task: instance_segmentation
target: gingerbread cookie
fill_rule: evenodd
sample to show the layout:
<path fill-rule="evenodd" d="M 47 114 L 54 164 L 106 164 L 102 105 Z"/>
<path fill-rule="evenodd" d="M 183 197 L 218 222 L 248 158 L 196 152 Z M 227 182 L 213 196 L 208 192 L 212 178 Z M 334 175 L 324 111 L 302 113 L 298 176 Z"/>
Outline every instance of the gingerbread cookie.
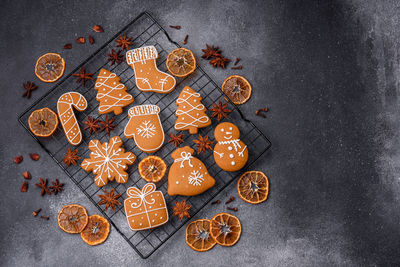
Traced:
<path fill-rule="evenodd" d="M 217 143 L 214 148 L 213 154 L 216 164 L 222 169 L 226 171 L 237 171 L 244 167 L 247 162 L 248 158 L 248 151 L 247 147 L 240 139 L 240 132 L 237 126 L 231 123 L 227 122 L 223 122 L 218 125 L 215 129 L 214 134 L 214 138 L 216 139 Z"/>
<path fill-rule="evenodd" d="M 128 138 L 133 138 L 138 148 L 147 153 L 152 153 L 160 149 L 164 142 L 164 133 L 161 122 L 159 117 L 160 109 L 157 105 L 141 105 L 130 108 L 128 112 L 130 119 L 127 124 L 124 131 L 124 135 Z"/>
<path fill-rule="evenodd" d="M 126 58 L 127 64 L 131 66 L 134 71 L 135 75 L 135 80 L 137 88 L 142 91 L 147 92 L 168 93 L 172 91 L 175 87 L 176 81 L 174 77 L 166 73 L 161 71 L 157 67 L 156 60 L 158 57 L 157 49 L 153 46 L 146 46 L 144 47 L 138 48 L 130 50 L 126 53 Z"/>
<path fill-rule="evenodd" d="M 128 166 L 132 164 L 136 160 L 136 156 L 131 152 L 126 152 L 122 147 L 121 149 L 122 143 L 120 136 L 115 136 L 110 139 L 110 142 L 101 143 L 99 140 L 91 140 L 89 143 L 89 150 L 92 151 L 89 158 L 83 160 L 81 167 L 86 171 L 92 171 L 96 176 L 94 180 L 97 186 L 101 187 L 105 185 L 110 181 L 115 180 L 119 183 L 126 183 L 128 179 L 128 175 L 126 171 Z"/>
<path fill-rule="evenodd" d="M 124 207 L 129 227 L 133 230 L 142 230 L 154 228 L 161 225 L 165 224 L 168 220 L 168 213 L 165 200 L 163 195 L 161 191 L 156 191 L 156 187 L 154 183 L 147 183 L 141 190 L 135 187 L 128 188 L 126 192 L 128 197 L 124 202 Z"/>
<path fill-rule="evenodd" d="M 203 162 L 196 158 L 192 156 L 194 150 L 188 146 L 184 146 L 186 147 L 176 149 L 171 155 L 174 161 L 170 168 L 168 176 L 168 195 L 177 195 L 192 196 L 200 194 L 204 192 L 210 188 L 214 186 L 215 182 L 214 178 L 210 176 Z"/>
<path fill-rule="evenodd" d="M 206 110 L 205 106 L 201 102 L 202 98 L 199 93 L 195 92 L 191 87 L 185 86 L 176 101 L 178 107 L 176 113 L 177 119 L 175 123 L 175 130 L 189 130 L 189 134 L 197 134 L 198 128 L 202 128 L 211 125 L 211 120 L 206 114 Z"/>
<path fill-rule="evenodd" d="M 88 105 L 87 101 L 84 96 L 77 92 L 69 92 L 64 94 L 58 99 L 57 106 L 57 110 L 60 121 L 63 128 L 66 136 L 69 143 L 73 145 L 79 145 L 82 140 L 82 134 L 77 120 L 72 107 L 74 107 L 79 111 L 84 111 Z"/>
<path fill-rule="evenodd" d="M 120 78 L 116 74 L 109 71 L 105 69 L 101 69 L 98 76 L 94 87 L 98 92 L 96 98 L 97 101 L 99 101 L 99 113 L 104 114 L 112 112 L 116 115 L 122 114 L 123 109 L 122 108 L 134 102 L 134 98 L 130 94 L 126 92 L 127 89 L 124 84 L 120 83 Z"/>

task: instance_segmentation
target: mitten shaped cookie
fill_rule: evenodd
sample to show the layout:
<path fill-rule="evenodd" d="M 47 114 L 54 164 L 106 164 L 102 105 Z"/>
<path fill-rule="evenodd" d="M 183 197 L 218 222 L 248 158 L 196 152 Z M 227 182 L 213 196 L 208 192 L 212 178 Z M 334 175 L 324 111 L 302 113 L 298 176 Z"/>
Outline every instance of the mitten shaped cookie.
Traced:
<path fill-rule="evenodd" d="M 244 167 L 247 162 L 248 158 L 248 151 L 247 147 L 240 139 L 240 132 L 237 126 L 233 124 L 228 122 L 218 124 L 214 132 L 214 136 L 217 142 L 214 148 L 213 153 L 216 164 L 222 169 L 226 171 L 237 171 Z"/>
<path fill-rule="evenodd" d="M 157 49 L 153 46 L 146 46 L 127 51 L 126 56 L 127 64 L 131 66 L 134 71 L 135 75 L 135 80 L 137 88 L 142 91 L 147 92 L 168 93 L 172 91 L 175 87 L 176 81 L 174 77 L 166 73 L 161 71 L 157 67 L 156 60 L 158 57 Z"/>
<path fill-rule="evenodd" d="M 196 158 L 192 156 L 194 150 L 188 146 L 184 146 L 186 147 L 176 149 L 171 155 L 174 161 L 170 168 L 168 178 L 168 195 L 177 195 L 192 196 L 200 194 L 204 192 L 210 188 L 214 186 L 215 182 L 214 178 L 209 175 L 208 171 L 203 162 Z"/>
<path fill-rule="evenodd" d="M 130 108 L 128 112 L 130 119 L 127 124 L 124 131 L 124 135 L 128 138 L 133 138 L 135 142 L 139 149 L 145 152 L 150 153 L 156 152 L 157 150 L 161 148 L 164 142 L 164 133 L 161 122 L 159 117 L 160 109 L 157 105 L 141 105 Z"/>

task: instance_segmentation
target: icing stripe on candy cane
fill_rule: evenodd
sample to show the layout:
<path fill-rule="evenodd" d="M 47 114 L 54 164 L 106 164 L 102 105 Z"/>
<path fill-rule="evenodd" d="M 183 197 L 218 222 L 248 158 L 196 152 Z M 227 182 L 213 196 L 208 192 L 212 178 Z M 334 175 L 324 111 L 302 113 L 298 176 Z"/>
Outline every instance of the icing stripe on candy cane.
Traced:
<path fill-rule="evenodd" d="M 69 92 L 64 94 L 58 99 L 57 106 L 57 110 L 60 120 L 62 126 L 64 130 L 66 136 L 69 143 L 73 145 L 79 145 L 82 140 L 82 134 L 80 128 L 73 110 L 73 106 L 79 111 L 84 111 L 88 105 L 87 101 L 84 96 L 79 93 L 75 92 Z"/>

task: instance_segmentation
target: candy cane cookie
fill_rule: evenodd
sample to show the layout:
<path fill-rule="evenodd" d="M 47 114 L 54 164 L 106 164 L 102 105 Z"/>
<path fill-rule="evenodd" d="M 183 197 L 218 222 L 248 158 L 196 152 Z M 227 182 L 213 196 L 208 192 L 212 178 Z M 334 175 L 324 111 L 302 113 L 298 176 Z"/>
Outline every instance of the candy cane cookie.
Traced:
<path fill-rule="evenodd" d="M 79 93 L 75 92 L 69 92 L 64 94 L 58 99 L 57 106 L 57 110 L 60 120 L 62 126 L 64 130 L 66 136 L 69 143 L 73 145 L 79 145 L 82 140 L 82 134 L 78 122 L 74 113 L 73 108 L 74 107 L 79 111 L 84 111 L 88 105 L 87 101 L 84 96 Z"/>

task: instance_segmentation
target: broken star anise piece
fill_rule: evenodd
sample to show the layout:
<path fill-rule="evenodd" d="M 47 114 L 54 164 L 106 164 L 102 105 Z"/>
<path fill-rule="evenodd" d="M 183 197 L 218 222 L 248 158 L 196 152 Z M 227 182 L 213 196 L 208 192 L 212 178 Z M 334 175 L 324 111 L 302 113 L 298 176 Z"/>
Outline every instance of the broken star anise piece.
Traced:
<path fill-rule="evenodd" d="M 213 107 L 209 109 L 209 110 L 213 112 L 211 116 L 213 117 L 217 117 L 218 121 L 219 121 L 223 118 L 221 117 L 228 118 L 227 113 L 228 115 L 231 111 L 231 110 L 226 108 L 228 104 L 227 102 L 224 104 L 223 105 L 221 101 L 219 101 L 218 104 L 212 103 Z"/>
<path fill-rule="evenodd" d="M 209 62 L 209 64 L 214 65 L 212 66 L 216 68 L 221 67 L 223 69 L 224 69 L 227 63 L 230 62 L 230 59 L 228 59 L 222 56 L 218 56 L 220 57 L 216 57 Z"/>
<path fill-rule="evenodd" d="M 69 167 L 72 163 L 72 165 L 76 166 L 77 162 L 81 157 L 77 155 L 78 151 L 78 149 L 72 150 L 69 147 L 68 149 L 63 160 L 63 162 Z"/>
<path fill-rule="evenodd" d="M 101 131 L 106 131 L 106 132 L 110 137 L 110 132 L 116 128 L 116 127 L 113 123 L 115 119 L 116 118 L 109 119 L 107 114 L 104 121 L 100 121 L 101 127 Z"/>
<path fill-rule="evenodd" d="M 85 125 L 84 130 L 89 130 L 90 135 L 94 133 L 97 133 L 97 130 L 99 130 L 101 126 L 99 125 L 100 121 L 100 120 L 92 118 L 93 117 L 88 116 L 86 121 L 83 121 L 83 122 L 86 126 Z"/>
<path fill-rule="evenodd" d="M 181 202 L 175 201 L 175 207 L 173 207 L 173 214 L 174 216 L 178 216 L 181 222 L 183 218 L 185 216 L 188 218 L 190 218 L 189 209 L 190 211 L 191 205 L 186 203 L 186 200 L 182 200 Z"/>
<path fill-rule="evenodd" d="M 41 196 L 44 196 L 46 194 L 50 195 L 51 194 L 48 188 L 47 187 L 48 180 L 47 179 L 43 180 L 44 179 L 40 178 L 40 183 L 36 183 L 35 185 L 40 188 L 41 188 Z"/>
<path fill-rule="evenodd" d="M 210 145 L 214 142 L 208 140 L 209 137 L 207 135 L 203 138 L 199 133 L 199 138 L 198 140 L 194 140 L 192 141 L 196 144 L 197 150 L 197 154 L 200 154 L 202 151 L 204 155 L 206 151 L 206 149 L 212 150 L 211 146 Z"/>
<path fill-rule="evenodd" d="M 72 75 L 79 78 L 77 80 L 76 82 L 79 83 L 81 82 L 83 86 L 84 88 L 85 86 L 85 81 L 88 80 L 92 80 L 94 79 L 90 76 L 93 76 L 94 73 L 87 73 L 85 72 L 85 68 L 83 67 L 81 67 L 80 73 L 76 73 Z"/>
<path fill-rule="evenodd" d="M 102 195 L 101 194 L 97 195 L 101 198 L 101 201 L 97 203 L 100 205 L 105 205 L 105 210 L 106 212 L 109 207 L 114 211 L 115 211 L 115 206 L 120 205 L 121 205 L 121 202 L 117 200 L 120 196 L 121 198 L 121 194 L 113 194 L 115 193 L 115 189 L 113 188 L 109 193 L 107 190 L 103 190 L 106 192 Z"/>
<path fill-rule="evenodd" d="M 207 43 L 206 45 L 206 49 L 202 49 L 202 51 L 205 53 L 201 57 L 208 60 L 215 57 L 220 57 L 221 55 L 221 50 L 219 50 L 219 47 L 210 46 L 212 47 L 210 47 Z"/>
<path fill-rule="evenodd" d="M 52 182 L 52 186 L 49 186 L 49 187 L 54 194 L 55 195 L 57 195 L 57 193 L 62 191 L 64 190 L 63 185 L 64 187 L 64 183 L 60 183 L 58 179 L 57 178 L 55 182 Z"/>
<path fill-rule="evenodd" d="M 133 44 L 133 42 L 131 42 L 132 37 L 128 37 L 125 35 L 123 36 L 119 36 L 119 39 L 115 40 L 118 44 L 117 43 L 117 47 L 120 47 L 122 51 L 126 49 L 127 50 L 129 50 L 130 46 L 134 45 Z"/>
<path fill-rule="evenodd" d="M 32 82 L 28 81 L 25 83 L 23 83 L 23 87 L 25 88 L 25 91 L 22 96 L 25 97 L 27 97 L 29 99 L 31 95 L 31 92 L 38 88 L 38 86 L 37 86 Z"/>
<path fill-rule="evenodd" d="M 178 147 L 181 143 L 185 142 L 183 141 L 184 135 L 182 134 L 174 134 L 170 133 L 169 136 L 170 134 L 170 141 L 169 139 L 168 143 L 173 143 L 175 147 Z"/>
<path fill-rule="evenodd" d="M 110 61 L 112 66 L 113 65 L 116 63 L 119 64 L 124 61 L 124 56 L 119 53 L 121 53 L 121 49 L 120 51 L 119 49 L 117 53 L 113 48 L 111 52 L 107 55 L 109 56 L 108 61 Z"/>

